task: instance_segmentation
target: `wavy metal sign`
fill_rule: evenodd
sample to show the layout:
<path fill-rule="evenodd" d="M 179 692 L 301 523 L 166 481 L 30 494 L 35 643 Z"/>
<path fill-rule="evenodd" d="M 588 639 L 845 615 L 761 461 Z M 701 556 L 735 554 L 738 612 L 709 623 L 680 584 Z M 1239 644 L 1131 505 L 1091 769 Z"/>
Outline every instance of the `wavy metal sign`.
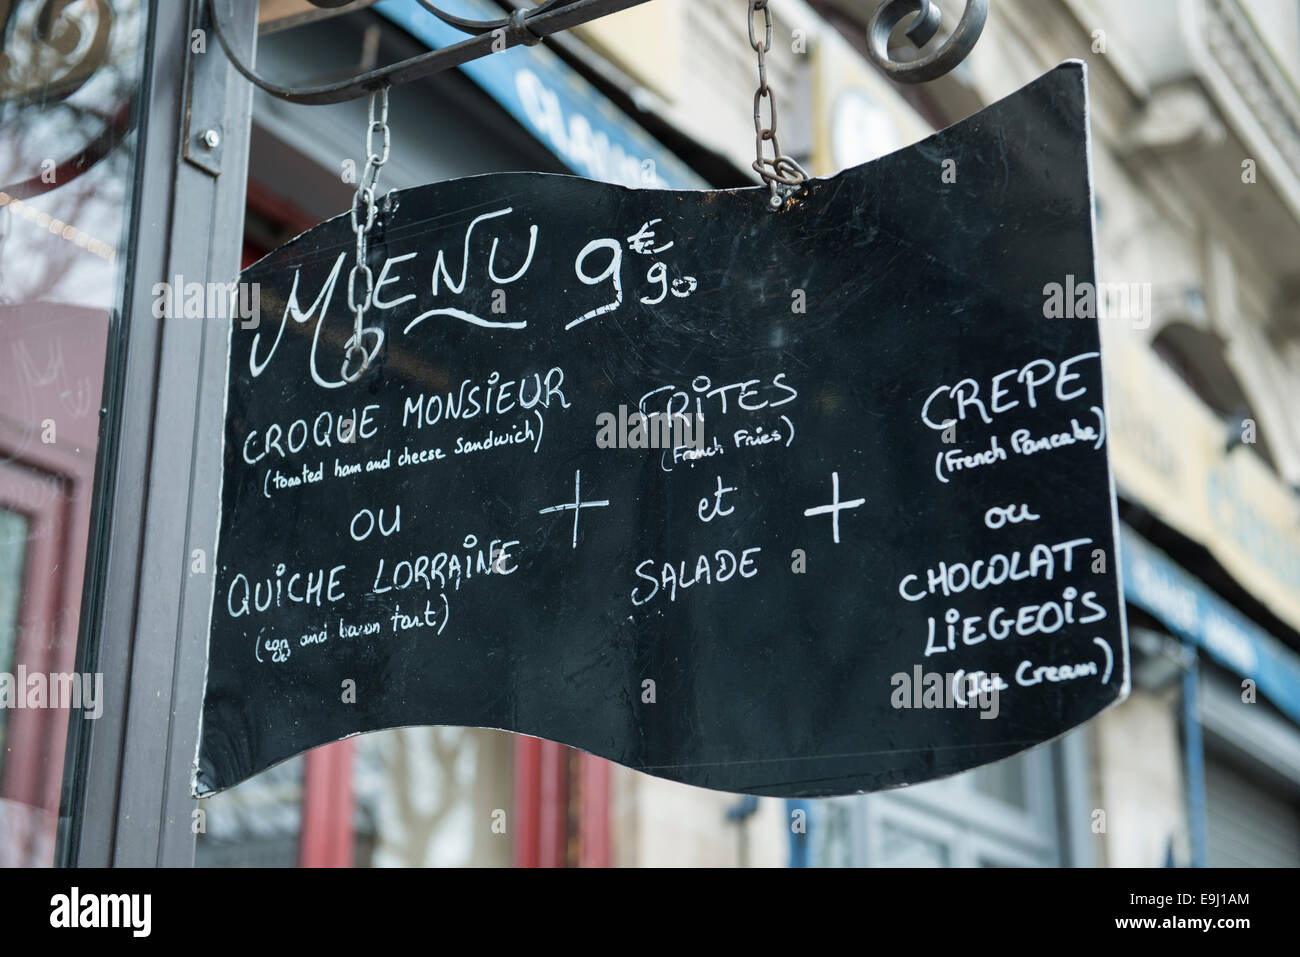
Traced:
<path fill-rule="evenodd" d="M 1084 65 L 1071 62 L 960 124 L 880 160 L 811 183 L 775 212 L 764 188 L 717 191 L 635 190 L 555 174 L 492 174 L 395 192 L 369 239 L 375 286 L 361 341 L 372 359 L 354 383 L 340 373 L 353 322 L 344 300 L 353 242 L 347 215 L 319 225 L 243 272 L 259 288 L 257 315 L 231 321 L 221 512 L 196 794 L 213 793 L 308 748 L 361 732 L 420 723 L 496 727 L 553 739 L 652 774 L 711 788 L 766 795 L 830 795 L 916 783 L 1009 756 L 1069 730 L 1127 694 L 1128 674 L 1096 319 L 1054 317 L 1053 297 L 1079 294 L 1095 279 Z"/>

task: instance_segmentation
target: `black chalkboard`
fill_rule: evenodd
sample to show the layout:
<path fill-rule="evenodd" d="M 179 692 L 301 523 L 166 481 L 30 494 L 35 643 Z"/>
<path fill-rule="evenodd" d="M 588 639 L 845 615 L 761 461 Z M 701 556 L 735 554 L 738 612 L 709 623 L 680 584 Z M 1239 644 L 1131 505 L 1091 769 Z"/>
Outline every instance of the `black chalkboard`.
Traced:
<path fill-rule="evenodd" d="M 196 794 L 220 790 L 305 749 L 359 732 L 418 723 L 494 727 L 554 739 L 649 773 L 712 788 L 768 795 L 823 795 L 901 786 L 988 763 L 1055 737 L 1125 695 L 1128 681 L 1096 319 L 1047 317 L 1050 284 L 1081 291 L 1094 279 L 1084 66 L 1069 62 L 1004 101 L 908 149 L 810 185 L 777 212 L 762 188 L 715 192 L 632 190 L 571 177 L 524 173 L 474 177 L 392 193 L 369 242 L 377 287 L 364 341 L 374 360 L 355 384 L 339 376 L 353 320 L 345 299 L 354 241 L 346 214 L 312 229 L 242 273 L 259 287 L 259 319 L 231 323 L 221 514 Z M 636 434 L 638 409 L 649 415 L 654 437 Z"/>

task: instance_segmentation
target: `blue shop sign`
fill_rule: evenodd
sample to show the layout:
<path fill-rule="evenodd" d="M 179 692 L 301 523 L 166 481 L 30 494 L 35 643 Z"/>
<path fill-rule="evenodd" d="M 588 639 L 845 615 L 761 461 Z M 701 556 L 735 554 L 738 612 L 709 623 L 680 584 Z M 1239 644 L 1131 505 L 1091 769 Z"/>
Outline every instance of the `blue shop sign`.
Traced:
<path fill-rule="evenodd" d="M 1127 600 L 1160 619 L 1173 633 L 1203 648 L 1211 658 L 1245 678 L 1253 680 L 1262 695 L 1300 725 L 1300 657 L 1217 595 L 1126 525 L 1121 524 L 1121 561 L 1124 590 Z"/>
<path fill-rule="evenodd" d="M 595 88 L 543 45 L 530 48 L 516 47 L 475 60 L 458 67 L 578 175 L 631 187 L 691 189 L 710 185 L 670 151 L 634 123 Z M 411 0 L 382 0 L 373 9 L 434 50 L 468 39 L 466 35 L 437 19 Z M 502 9 L 480 0 L 460 0 L 455 14 L 478 19 L 501 18 Z"/>

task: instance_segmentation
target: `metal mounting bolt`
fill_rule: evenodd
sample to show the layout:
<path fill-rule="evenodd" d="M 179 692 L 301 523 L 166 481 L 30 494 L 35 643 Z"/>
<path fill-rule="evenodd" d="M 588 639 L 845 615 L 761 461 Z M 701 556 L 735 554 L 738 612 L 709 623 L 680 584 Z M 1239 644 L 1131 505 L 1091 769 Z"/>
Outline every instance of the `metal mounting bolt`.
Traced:
<path fill-rule="evenodd" d="M 200 139 L 203 146 L 210 150 L 214 150 L 220 145 L 221 139 L 220 134 L 214 129 L 208 129 L 201 134 Z"/>

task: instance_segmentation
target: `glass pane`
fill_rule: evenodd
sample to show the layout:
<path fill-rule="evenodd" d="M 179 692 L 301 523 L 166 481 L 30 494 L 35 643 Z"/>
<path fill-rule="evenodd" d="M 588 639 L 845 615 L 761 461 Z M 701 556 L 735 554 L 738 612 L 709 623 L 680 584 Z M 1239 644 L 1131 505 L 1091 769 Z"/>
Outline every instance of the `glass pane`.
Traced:
<path fill-rule="evenodd" d="M 28 524 L 26 518 L 19 512 L 0 508 L 0 675 L 10 675 L 18 638 L 18 612 L 21 593 Z M 0 775 L 3 775 L 8 707 L 4 706 L 0 708 Z M 4 834 L 4 827 L 0 822 L 0 834 Z M 0 806 L 0 819 L 5 814 Z"/>
<path fill-rule="evenodd" d="M 1016 757 L 977 768 L 969 772 L 975 788 L 980 793 L 1020 810 L 1028 811 L 1028 798 L 1026 780 L 1027 769 L 1023 757 Z"/>
<path fill-rule="evenodd" d="M 946 843 L 940 840 L 926 837 L 888 822 L 882 825 L 880 831 L 881 860 L 872 862 L 875 866 L 888 867 L 950 867 L 950 850 Z"/>
<path fill-rule="evenodd" d="M 69 720 L 94 719 L 102 710 L 102 677 L 75 673 L 76 648 L 107 355 L 123 294 L 147 5 L 146 0 L 78 0 L 67 4 L 21 0 L 0 4 L 0 712 L 5 747 L 0 754 L 0 865 L 51 865 Z"/>
<path fill-rule="evenodd" d="M 201 867 L 294 867 L 299 859 L 303 773 L 303 758 L 297 757 L 273 767 L 236 787 L 207 799 L 201 805 L 204 815 L 203 825 L 197 836 L 195 865 Z"/>
<path fill-rule="evenodd" d="M 278 765 L 202 802 L 204 817 L 197 839 L 196 866 L 229 867 L 256 866 L 507 866 L 511 860 L 510 832 L 491 826 L 494 811 L 512 807 L 511 777 L 512 737 L 504 732 L 469 728 L 413 727 L 370 733 L 319 748 Z"/>
<path fill-rule="evenodd" d="M 21 595 L 28 522 L 25 516 L 16 511 L 0 508 L 0 673 L 10 673 L 17 637 L 19 603 Z M 0 709 L 0 734 L 3 729 L 6 709 Z"/>

